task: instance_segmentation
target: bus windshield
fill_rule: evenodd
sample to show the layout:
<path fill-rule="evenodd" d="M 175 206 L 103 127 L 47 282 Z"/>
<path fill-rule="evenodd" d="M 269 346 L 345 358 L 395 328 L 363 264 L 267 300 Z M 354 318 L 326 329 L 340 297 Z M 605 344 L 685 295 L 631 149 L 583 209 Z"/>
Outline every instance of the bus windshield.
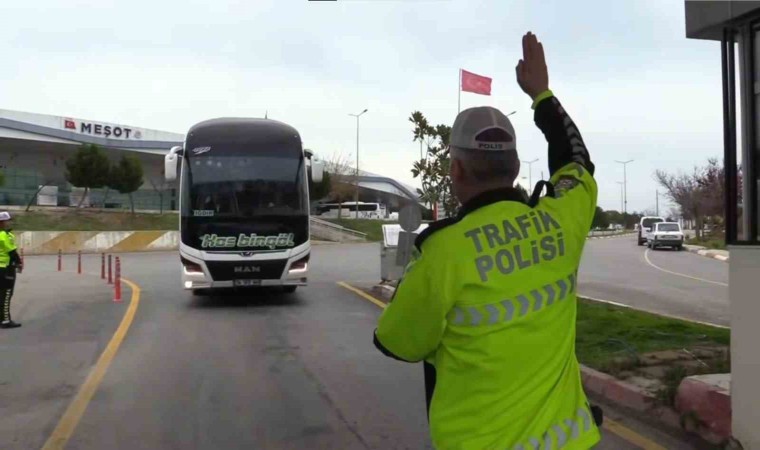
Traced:
<path fill-rule="evenodd" d="M 192 157 L 183 164 L 184 176 L 187 202 L 183 205 L 183 217 L 212 217 L 245 218 L 265 216 L 273 216 L 308 215 L 306 188 L 304 180 L 304 160 L 293 156 L 253 155 L 217 155 L 206 154 Z"/>

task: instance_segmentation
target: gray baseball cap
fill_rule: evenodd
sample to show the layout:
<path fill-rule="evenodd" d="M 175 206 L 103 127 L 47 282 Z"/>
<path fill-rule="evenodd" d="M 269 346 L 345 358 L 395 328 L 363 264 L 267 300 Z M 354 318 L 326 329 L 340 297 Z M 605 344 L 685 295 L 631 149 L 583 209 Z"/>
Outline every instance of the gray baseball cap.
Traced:
<path fill-rule="evenodd" d="M 509 119 L 501 111 L 492 107 L 485 106 L 471 108 L 461 111 L 457 116 L 452 127 L 449 145 L 462 149 L 493 151 L 501 151 L 516 150 L 516 138 L 514 129 Z M 478 140 L 483 133 L 493 129 L 503 131 L 504 140 L 494 142 L 492 138 L 487 141 Z"/>

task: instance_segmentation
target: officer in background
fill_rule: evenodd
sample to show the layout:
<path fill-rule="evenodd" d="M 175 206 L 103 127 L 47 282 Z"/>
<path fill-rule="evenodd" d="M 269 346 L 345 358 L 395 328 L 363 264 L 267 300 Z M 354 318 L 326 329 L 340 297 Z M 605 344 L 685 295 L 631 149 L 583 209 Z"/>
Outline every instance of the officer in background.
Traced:
<path fill-rule="evenodd" d="M 589 449 L 601 440 L 597 424 L 582 387 L 579 366 L 575 354 L 577 270 L 598 197 L 593 166 L 578 129 L 548 87 L 548 75 L 542 46 L 531 32 L 523 36 L 523 58 L 516 67 L 519 86 L 532 98 L 535 122 L 548 141 L 548 156 L 551 178 L 546 197 L 538 198 L 545 183 L 541 181 L 529 202 L 513 187 L 520 169 L 513 126 L 504 114 L 490 106 L 463 110 L 455 120 L 450 136 L 451 176 L 454 194 L 462 205 L 457 215 L 431 224 L 414 242 L 419 256 L 409 264 L 393 298 L 381 316 L 374 337 L 375 346 L 386 355 L 407 362 L 424 361 L 429 420 L 434 447 L 446 449 L 526 449 L 549 448 Z"/>
<path fill-rule="evenodd" d="M 15 242 L 15 237 L 11 231 L 11 215 L 6 211 L 0 212 L 0 304 L 2 307 L 0 321 L 0 328 L 4 329 L 17 328 L 22 324 L 13 321 L 11 317 L 11 299 L 14 292 L 16 277 L 16 272 L 21 273 L 23 269 L 23 262 L 18 254 Z"/>

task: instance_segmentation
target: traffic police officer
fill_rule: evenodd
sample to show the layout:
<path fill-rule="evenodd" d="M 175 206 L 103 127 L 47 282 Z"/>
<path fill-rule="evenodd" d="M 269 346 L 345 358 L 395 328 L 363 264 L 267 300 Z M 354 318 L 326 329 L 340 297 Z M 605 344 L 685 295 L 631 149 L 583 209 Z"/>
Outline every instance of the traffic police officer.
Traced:
<path fill-rule="evenodd" d="M 17 270 L 20 273 L 23 269 L 23 262 L 18 254 L 15 242 L 15 237 L 11 231 L 10 225 L 11 217 L 8 212 L 0 212 L 0 305 L 2 308 L 0 311 L 0 328 L 5 329 L 16 328 L 21 326 L 21 324 L 13 321 L 11 317 L 11 300 L 14 290 Z"/>
<path fill-rule="evenodd" d="M 495 108 L 481 107 L 464 110 L 455 119 L 450 138 L 452 191 L 462 205 L 456 216 L 432 223 L 415 241 L 417 257 L 409 264 L 393 298 L 381 316 L 374 337 L 375 344 L 385 355 L 409 362 L 424 361 L 429 420 L 433 444 L 442 449 L 591 449 L 601 438 L 582 386 L 579 366 L 575 353 L 577 271 L 586 237 L 591 225 L 598 195 L 593 166 L 578 129 L 549 88 L 543 48 L 532 33 L 523 36 L 523 58 L 517 65 L 518 84 L 533 100 L 535 123 L 547 138 L 550 179 L 545 197 L 539 198 L 545 183 L 541 181 L 528 202 L 513 186 L 520 169 L 514 130 L 508 118 Z"/>

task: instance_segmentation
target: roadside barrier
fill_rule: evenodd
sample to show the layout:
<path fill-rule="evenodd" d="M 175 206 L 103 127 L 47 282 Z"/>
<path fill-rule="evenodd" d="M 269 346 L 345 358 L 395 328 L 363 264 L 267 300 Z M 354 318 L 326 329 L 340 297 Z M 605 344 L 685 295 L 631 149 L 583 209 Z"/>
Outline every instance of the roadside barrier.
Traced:
<path fill-rule="evenodd" d="M 113 303 L 123 303 L 122 291 L 121 268 L 121 262 L 120 257 L 116 256 L 113 264 L 114 258 L 112 254 L 106 255 L 104 251 L 101 255 L 101 265 L 100 276 L 101 280 L 106 280 L 106 258 L 107 260 L 107 283 L 114 286 Z M 77 274 L 83 274 L 83 267 L 82 254 L 81 250 L 77 252 Z M 57 271 L 62 273 L 63 265 L 63 258 L 62 251 L 58 250 Z M 23 250 L 20 250 L 20 254 L 23 259 Z M 87 273 L 96 276 L 96 273 Z"/>
<path fill-rule="evenodd" d="M 117 303 L 122 302 L 121 287 L 121 271 L 120 258 L 116 256 L 115 267 L 115 276 L 114 299 L 113 301 Z"/>

